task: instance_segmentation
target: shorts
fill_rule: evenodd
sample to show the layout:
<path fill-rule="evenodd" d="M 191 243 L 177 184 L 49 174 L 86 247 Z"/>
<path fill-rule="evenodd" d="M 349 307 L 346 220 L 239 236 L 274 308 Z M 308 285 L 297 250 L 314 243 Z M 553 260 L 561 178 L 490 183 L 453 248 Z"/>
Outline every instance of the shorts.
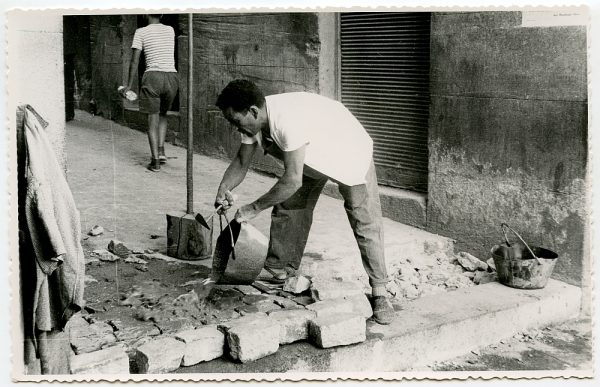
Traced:
<path fill-rule="evenodd" d="M 160 113 L 164 116 L 171 107 L 179 88 L 179 80 L 178 73 L 174 72 L 148 71 L 143 74 L 139 104 L 140 112 L 147 114 L 153 114 Z"/>

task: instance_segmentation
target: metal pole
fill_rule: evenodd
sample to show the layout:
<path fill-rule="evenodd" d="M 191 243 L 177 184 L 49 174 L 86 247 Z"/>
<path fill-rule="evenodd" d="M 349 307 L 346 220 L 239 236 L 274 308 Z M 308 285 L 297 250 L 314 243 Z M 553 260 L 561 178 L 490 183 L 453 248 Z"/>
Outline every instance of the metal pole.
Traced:
<path fill-rule="evenodd" d="M 188 16 L 188 82 L 187 99 L 188 127 L 187 136 L 188 141 L 187 144 L 187 214 L 193 214 L 193 15 L 191 12 Z"/>

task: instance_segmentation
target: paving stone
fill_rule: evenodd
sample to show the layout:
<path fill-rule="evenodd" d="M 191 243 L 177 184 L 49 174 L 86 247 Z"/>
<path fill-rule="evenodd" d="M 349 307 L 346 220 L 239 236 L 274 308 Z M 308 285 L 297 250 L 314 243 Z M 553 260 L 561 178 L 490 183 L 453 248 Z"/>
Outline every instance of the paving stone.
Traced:
<path fill-rule="evenodd" d="M 366 340 L 366 321 L 362 316 L 352 313 L 340 313 L 342 314 L 328 315 L 314 319 L 310 321 L 310 336 L 317 346 L 324 348 L 328 348 L 336 346 L 347 345 L 362 342 Z"/>
<path fill-rule="evenodd" d="M 170 333 L 188 330 L 193 329 L 198 325 L 202 324 L 196 321 L 196 325 L 193 324 L 193 320 L 189 318 L 176 318 L 174 319 L 170 319 L 163 321 L 157 321 L 155 324 L 158 328 L 160 330 L 161 334 Z"/>
<path fill-rule="evenodd" d="M 223 333 L 217 329 L 217 325 L 210 325 L 201 327 L 197 329 L 184 330 L 176 334 L 175 338 L 185 343 L 186 345 L 182 362 L 182 366 L 189 366 L 197 364 L 204 361 L 209 361 L 221 357 L 224 351 L 225 337 Z"/>
<path fill-rule="evenodd" d="M 292 298 L 293 301 L 303 306 L 306 306 L 315 303 L 315 300 L 310 296 L 298 296 L 300 297 L 296 297 Z"/>
<path fill-rule="evenodd" d="M 273 311 L 268 314 L 269 318 L 273 319 L 279 323 L 281 327 L 279 339 L 279 344 L 286 344 L 308 339 L 309 335 L 309 322 L 316 317 L 316 312 L 304 309 L 282 309 L 284 310 Z"/>
<path fill-rule="evenodd" d="M 332 299 L 323 301 L 319 301 L 312 304 L 306 306 L 306 309 L 314 311 L 318 317 L 328 315 L 333 315 L 343 313 L 352 313 L 354 309 L 352 303 L 348 300 L 341 298 L 336 299 Z"/>
<path fill-rule="evenodd" d="M 293 309 L 296 308 L 302 308 L 302 306 L 290 299 L 284 297 L 272 295 L 269 295 L 269 299 L 270 299 L 277 305 L 283 308 Z"/>
<path fill-rule="evenodd" d="M 86 353 L 96 351 L 100 349 L 105 345 L 115 343 L 117 340 L 113 333 L 113 329 L 109 324 L 102 322 L 99 322 L 85 325 L 75 323 L 69 327 L 69 336 L 71 345 L 76 354 Z"/>
<path fill-rule="evenodd" d="M 221 322 L 217 324 L 218 329 L 224 332 L 226 332 L 233 327 L 237 325 L 245 325 L 250 324 L 256 321 L 256 320 L 263 319 L 267 318 L 267 314 L 263 312 L 264 313 L 257 313 L 249 314 L 239 318 L 228 321 Z"/>
<path fill-rule="evenodd" d="M 257 319 L 247 324 L 239 324 L 230 328 L 227 333 L 227 342 L 231 357 L 235 360 L 239 360 L 242 363 L 259 359 L 266 356 L 277 352 L 279 347 L 280 331 L 281 329 L 279 323 L 273 319 L 264 318 L 262 319 Z"/>
<path fill-rule="evenodd" d="M 301 276 L 294 276 L 286 279 L 283 287 L 283 291 L 289 292 L 295 294 L 299 294 L 309 289 L 311 285 L 311 281 L 307 277 L 299 275 Z"/>
<path fill-rule="evenodd" d="M 281 290 L 277 292 L 276 295 L 282 297 L 289 299 L 292 299 L 298 297 L 297 295 L 292 293 Z"/>
<path fill-rule="evenodd" d="M 118 330 L 114 333 L 118 341 L 123 341 L 128 342 L 133 341 L 139 339 L 143 337 L 155 336 L 160 335 L 160 330 L 154 324 L 146 323 L 140 323 L 135 325 L 119 326 L 117 325 Z M 112 321 L 115 323 L 116 319 Z"/>
<path fill-rule="evenodd" d="M 72 356 L 69 360 L 70 372 L 73 374 L 129 374 L 129 358 L 123 346 L 113 346 L 108 348 L 97 351 Z"/>
<path fill-rule="evenodd" d="M 234 287 L 236 288 L 235 289 L 239 291 L 245 295 L 261 295 L 262 293 L 261 291 L 250 285 L 238 285 Z"/>
<path fill-rule="evenodd" d="M 138 373 L 142 373 L 153 374 L 170 372 L 180 367 L 186 346 L 187 345 L 183 342 L 171 337 L 162 337 L 150 341 L 138 347 L 131 359 Z"/>
<path fill-rule="evenodd" d="M 281 309 L 281 307 L 270 300 L 265 301 L 250 305 L 246 305 L 235 308 L 235 311 L 243 315 L 251 314 L 256 313 L 262 312 L 263 313 L 267 313 L 271 311 Z"/>
<path fill-rule="evenodd" d="M 274 287 L 267 286 L 267 285 L 261 282 L 257 281 L 254 281 L 251 286 L 255 287 L 257 289 L 263 293 L 270 294 L 275 294 L 279 292 L 280 290 Z"/>
<path fill-rule="evenodd" d="M 320 301 L 363 294 L 362 288 L 356 283 L 348 281 L 326 280 L 313 280 L 313 281 L 310 287 L 312 297 L 316 301 Z"/>
<path fill-rule="evenodd" d="M 352 304 L 352 309 L 353 313 L 357 314 L 367 319 L 371 317 L 373 313 L 371 304 L 369 300 L 365 294 L 359 294 L 343 298 L 348 301 Z"/>
<path fill-rule="evenodd" d="M 131 253 L 130 249 L 127 248 L 123 242 L 116 240 L 111 240 L 108 245 L 108 250 L 112 253 L 122 258 L 126 258 Z"/>
<path fill-rule="evenodd" d="M 470 254 L 466 252 L 460 252 L 457 259 L 459 263 L 465 270 L 472 271 L 480 270 L 483 271 L 487 270 L 488 264 L 482 261 Z"/>
<path fill-rule="evenodd" d="M 263 302 L 270 302 L 269 298 L 265 295 L 259 294 L 257 295 L 245 295 L 242 300 L 242 302 L 248 305 L 252 305 L 257 304 Z"/>

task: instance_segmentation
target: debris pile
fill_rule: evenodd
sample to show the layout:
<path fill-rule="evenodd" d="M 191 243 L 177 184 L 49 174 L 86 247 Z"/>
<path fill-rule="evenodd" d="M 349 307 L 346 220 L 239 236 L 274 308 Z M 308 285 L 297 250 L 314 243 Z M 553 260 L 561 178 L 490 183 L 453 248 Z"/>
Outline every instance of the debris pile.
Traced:
<path fill-rule="evenodd" d="M 412 300 L 423 296 L 496 281 L 497 277 L 492 258 L 487 263 L 466 252 L 461 252 L 455 255 L 441 254 L 422 255 L 417 263 L 410 258 L 401 259 L 392 271 L 393 281 L 388 282 L 387 289 L 392 296 L 398 299 Z"/>

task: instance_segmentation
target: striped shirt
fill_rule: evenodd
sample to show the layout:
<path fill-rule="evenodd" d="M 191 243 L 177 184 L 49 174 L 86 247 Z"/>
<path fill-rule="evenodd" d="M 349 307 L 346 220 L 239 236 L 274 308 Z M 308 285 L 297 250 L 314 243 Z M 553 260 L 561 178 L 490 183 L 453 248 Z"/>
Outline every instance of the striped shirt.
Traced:
<path fill-rule="evenodd" d="M 132 44 L 132 48 L 136 49 L 143 50 L 146 62 L 146 71 L 176 72 L 174 58 L 174 50 L 175 46 L 174 31 L 172 27 L 159 23 L 155 23 L 136 30 L 134 36 Z"/>

